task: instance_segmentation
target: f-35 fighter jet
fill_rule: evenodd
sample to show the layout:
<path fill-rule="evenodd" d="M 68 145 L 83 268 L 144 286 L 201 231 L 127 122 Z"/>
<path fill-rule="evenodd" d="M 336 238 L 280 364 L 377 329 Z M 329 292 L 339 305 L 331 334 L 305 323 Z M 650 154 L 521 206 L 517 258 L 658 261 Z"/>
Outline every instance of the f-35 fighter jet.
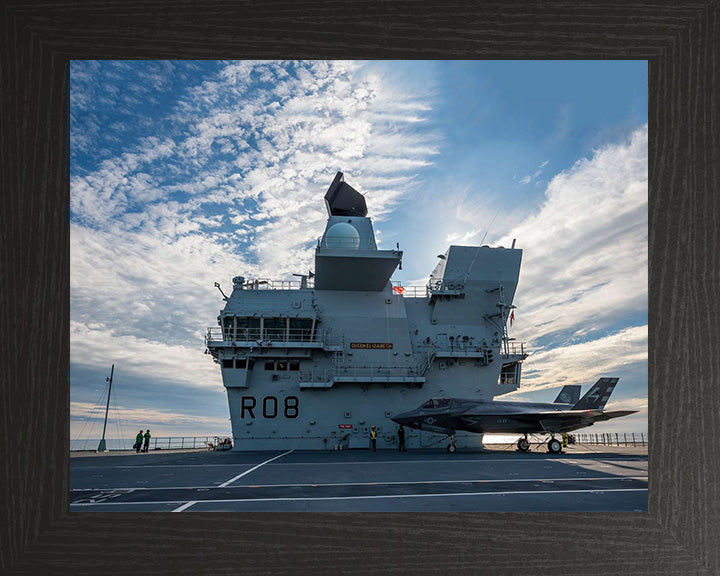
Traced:
<path fill-rule="evenodd" d="M 501 401 L 483 401 L 455 398 L 432 398 L 415 410 L 395 415 L 391 419 L 397 423 L 411 428 L 446 434 L 450 439 L 448 452 L 455 453 L 454 435 L 456 431 L 466 431 L 478 433 L 519 433 L 524 435 L 517 443 L 518 450 L 525 452 L 530 448 L 527 434 L 551 434 L 547 446 L 550 453 L 556 454 L 561 452 L 562 444 L 554 435 L 590 426 L 594 423 L 628 415 L 637 412 L 632 410 L 610 411 L 603 410 L 619 379 L 602 377 L 598 380 L 582 398 L 578 400 L 580 386 L 564 386 L 554 403 L 536 403 Z"/>

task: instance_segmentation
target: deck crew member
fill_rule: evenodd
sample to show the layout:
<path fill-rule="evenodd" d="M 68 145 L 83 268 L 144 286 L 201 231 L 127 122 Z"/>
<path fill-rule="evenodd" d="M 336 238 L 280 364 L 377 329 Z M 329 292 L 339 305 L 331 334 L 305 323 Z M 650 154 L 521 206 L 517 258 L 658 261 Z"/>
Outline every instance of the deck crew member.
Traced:
<path fill-rule="evenodd" d="M 399 451 L 406 451 L 405 444 L 405 430 L 403 425 L 401 424 L 399 427 L 397 434 L 399 443 Z"/>
<path fill-rule="evenodd" d="M 142 447 L 143 441 L 143 430 L 139 430 L 141 431 L 136 435 L 136 441 L 134 447 L 136 449 L 136 453 L 139 453 Z"/>
<path fill-rule="evenodd" d="M 376 450 L 377 431 L 375 425 L 371 425 L 370 439 L 373 452 L 377 451 Z"/>
<path fill-rule="evenodd" d="M 148 429 L 143 436 L 144 438 L 143 452 L 148 452 L 150 439 L 151 437 L 149 429 Z"/>

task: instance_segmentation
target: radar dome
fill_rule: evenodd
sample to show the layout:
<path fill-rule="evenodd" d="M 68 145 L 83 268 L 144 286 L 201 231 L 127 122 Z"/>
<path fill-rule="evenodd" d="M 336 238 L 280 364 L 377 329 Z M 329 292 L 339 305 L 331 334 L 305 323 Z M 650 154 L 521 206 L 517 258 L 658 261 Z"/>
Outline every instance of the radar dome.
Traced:
<path fill-rule="evenodd" d="M 355 227 L 348 223 L 341 222 L 335 224 L 328 229 L 325 236 L 325 243 L 327 248 L 340 249 L 358 249 L 360 242 L 359 233 Z"/>

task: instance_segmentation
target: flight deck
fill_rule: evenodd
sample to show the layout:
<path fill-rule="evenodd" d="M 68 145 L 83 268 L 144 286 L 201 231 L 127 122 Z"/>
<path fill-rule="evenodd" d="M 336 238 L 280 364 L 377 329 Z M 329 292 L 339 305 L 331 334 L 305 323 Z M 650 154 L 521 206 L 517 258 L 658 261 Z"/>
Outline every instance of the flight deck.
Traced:
<path fill-rule="evenodd" d="M 453 512 L 470 511 L 507 512 L 511 511 L 648 512 L 648 447 L 571 445 L 560 454 L 547 454 L 544 445 L 534 446 L 530 453 L 518 453 L 513 445 L 494 445 L 487 449 L 463 449 L 452 455 L 439 449 L 395 450 L 326 450 L 322 451 L 292 450 L 238 452 L 162 451 L 146 453 L 72 454 L 70 464 L 70 512 L 233 512 L 238 511 L 297 512 Z"/>

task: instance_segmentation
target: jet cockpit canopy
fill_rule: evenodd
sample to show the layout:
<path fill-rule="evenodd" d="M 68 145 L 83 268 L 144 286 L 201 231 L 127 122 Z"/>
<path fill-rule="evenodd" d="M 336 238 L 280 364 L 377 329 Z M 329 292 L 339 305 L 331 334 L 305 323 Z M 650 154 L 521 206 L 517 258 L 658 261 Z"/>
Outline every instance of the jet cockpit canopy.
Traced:
<path fill-rule="evenodd" d="M 419 408 L 424 409 L 434 409 L 449 408 L 452 398 L 441 397 L 439 398 L 433 398 L 429 400 Z"/>

